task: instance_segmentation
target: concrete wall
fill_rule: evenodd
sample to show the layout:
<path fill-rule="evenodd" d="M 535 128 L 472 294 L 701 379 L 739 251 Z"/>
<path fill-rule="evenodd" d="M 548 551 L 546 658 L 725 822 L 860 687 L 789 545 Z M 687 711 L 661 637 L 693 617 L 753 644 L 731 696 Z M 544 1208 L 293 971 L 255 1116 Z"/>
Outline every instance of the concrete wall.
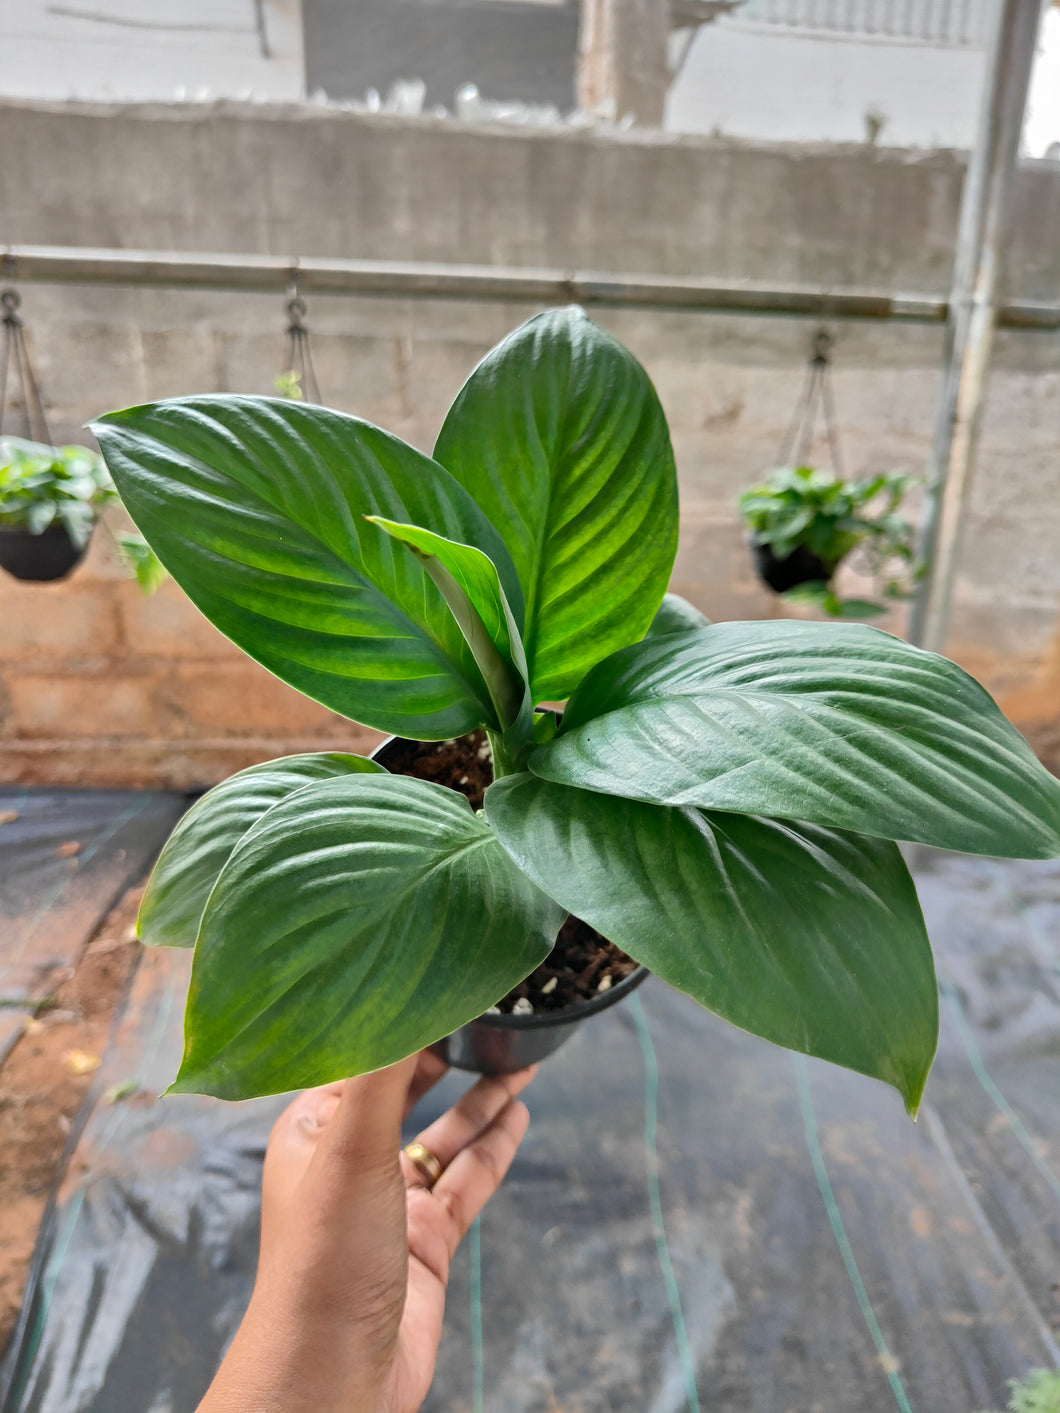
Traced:
<path fill-rule="evenodd" d="M 0 154 L 0 241 L 474 261 L 682 273 L 934 292 L 946 289 L 962 168 L 952 155 L 750 147 L 699 140 L 502 131 L 297 109 L 51 109 L 39 106 L 1 112 L 8 141 Z M 102 537 L 67 585 L 35 588 L 0 582 L 0 778 L 209 781 L 249 761 L 324 742 L 363 744 L 368 736 L 274 682 L 220 639 L 171 585 L 152 601 L 121 579 Z M 1024 728 L 1043 742 L 1060 720 L 1060 345 L 1056 334 L 1001 333 L 949 651 L 982 677 Z M 772 465 L 799 392 L 813 325 L 793 319 L 615 311 L 595 315 L 642 359 L 657 384 L 671 423 L 682 486 L 683 539 L 674 584 L 716 619 L 772 616 L 779 605 L 755 584 L 733 508 L 738 491 Z M 268 392 L 283 363 L 283 301 L 275 296 L 24 285 L 24 312 L 58 436 L 75 438 L 88 416 L 139 400 L 203 390 Z M 478 357 L 532 309 L 527 306 L 388 299 L 314 299 L 308 312 L 323 397 L 429 449 L 449 401 Z M 845 323 L 837 325 L 835 388 L 845 462 L 857 473 L 924 462 L 943 348 L 941 329 Z M 1054 300 L 1060 290 L 1060 170 L 1032 163 L 1020 173 L 1006 285 L 1014 296 Z"/>

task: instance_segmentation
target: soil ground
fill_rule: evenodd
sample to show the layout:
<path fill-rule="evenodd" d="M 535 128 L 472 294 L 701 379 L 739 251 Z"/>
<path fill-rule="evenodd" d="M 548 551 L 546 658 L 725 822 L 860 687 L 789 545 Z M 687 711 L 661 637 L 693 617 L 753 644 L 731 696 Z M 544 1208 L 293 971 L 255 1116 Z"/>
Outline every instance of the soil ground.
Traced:
<path fill-rule="evenodd" d="M 130 939 L 142 887 L 130 890 L 108 915 L 73 967 L 54 973 L 42 1004 L 0 1069 L 0 1352 L 18 1316 L 25 1280 L 40 1221 L 80 1109 L 109 1036 L 109 1031 L 139 956 L 140 944 Z"/>

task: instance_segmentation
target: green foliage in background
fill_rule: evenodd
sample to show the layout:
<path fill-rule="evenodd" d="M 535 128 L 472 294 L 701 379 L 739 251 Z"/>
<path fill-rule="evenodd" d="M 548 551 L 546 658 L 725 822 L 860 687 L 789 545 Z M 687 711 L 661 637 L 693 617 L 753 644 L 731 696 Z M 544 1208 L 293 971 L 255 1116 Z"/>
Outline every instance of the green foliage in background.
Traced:
<path fill-rule="evenodd" d="M 1060 1371 L 1037 1368 L 1029 1371 L 1025 1378 L 1008 1380 L 1010 1397 L 1006 1405 L 1007 1413 L 1060 1413 Z"/>
<path fill-rule="evenodd" d="M 55 524 L 61 525 L 79 549 L 86 545 L 100 510 L 116 498 L 105 464 L 99 455 L 81 446 L 54 447 L 10 437 L 0 438 L 0 524 L 27 529 L 33 534 L 40 534 Z"/>
<path fill-rule="evenodd" d="M 915 1114 L 937 1043 L 937 989 L 925 924 L 896 839 L 1001 856 L 1045 858 L 1060 854 L 1060 783 L 1047 773 L 981 687 L 954 664 L 864 625 L 789 622 L 712 624 L 666 591 L 679 535 L 676 475 L 665 417 L 644 368 L 576 307 L 531 318 L 487 355 L 455 399 L 430 457 L 360 419 L 295 400 L 224 396 L 181 398 L 107 414 L 94 429 L 127 509 L 163 564 L 214 624 L 275 675 L 340 714 L 380 730 L 431 742 L 485 729 L 495 777 L 477 814 L 460 794 L 346 754 L 298 755 L 241 772 L 209 792 L 180 823 L 156 866 L 139 916 L 143 940 L 195 948 L 179 1089 L 239 1098 L 323 1083 L 389 1063 L 446 1035 L 499 1000 L 544 959 L 571 913 L 719 1015 L 766 1039 L 888 1081 Z M 561 722 L 543 706 L 566 701 Z"/>
<path fill-rule="evenodd" d="M 56 524 L 64 528 L 77 549 L 85 549 L 97 519 L 108 505 L 120 503 L 103 458 L 88 448 L 76 445 L 57 447 L 10 437 L 0 439 L 0 525 L 8 525 L 38 536 Z M 123 531 L 115 536 L 120 558 L 146 593 L 153 594 L 167 576 L 160 562 L 141 534 Z"/>
<path fill-rule="evenodd" d="M 868 572 L 885 579 L 883 597 L 893 600 L 908 597 L 909 587 L 920 574 L 914 563 L 914 537 L 911 525 L 897 510 L 913 478 L 903 472 L 889 472 L 857 480 L 838 480 L 809 466 L 776 469 L 766 481 L 749 489 L 740 496 L 738 508 L 755 544 L 769 546 L 777 559 L 785 559 L 801 546 L 819 559 L 825 570 L 825 579 L 787 591 L 787 600 L 816 606 L 831 616 L 861 618 L 884 612 L 886 605 L 870 600 L 841 600 L 831 587 L 831 579 L 840 563 L 855 550 L 862 551 Z"/>

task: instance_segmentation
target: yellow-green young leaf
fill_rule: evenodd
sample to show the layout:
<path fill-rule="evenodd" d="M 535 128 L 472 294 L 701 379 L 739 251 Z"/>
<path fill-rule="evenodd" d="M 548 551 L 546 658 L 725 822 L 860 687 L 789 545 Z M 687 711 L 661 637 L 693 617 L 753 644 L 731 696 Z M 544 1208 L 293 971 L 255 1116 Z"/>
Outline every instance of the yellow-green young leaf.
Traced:
<path fill-rule="evenodd" d="M 93 427 L 125 506 L 161 562 L 210 620 L 255 659 L 288 683 L 337 712 L 379 729 L 426 739 L 443 739 L 492 722 L 493 710 L 486 684 L 442 596 L 418 561 L 365 521 L 370 514 L 419 525 L 484 551 L 496 566 L 514 612 L 521 622 L 522 598 L 517 576 L 501 539 L 464 489 L 442 468 L 398 439 L 362 421 L 318 406 L 276 399 L 225 396 L 176 399 L 109 414 Z"/>
<path fill-rule="evenodd" d="M 435 457 L 469 491 L 504 538 L 521 581 L 526 605 L 524 634 L 534 702 L 565 699 L 593 663 L 645 634 L 665 592 L 676 549 L 678 522 L 676 475 L 665 417 L 648 376 L 632 355 L 575 307 L 549 311 L 528 321 L 490 352 L 472 374 L 449 411 L 435 447 Z"/>
<path fill-rule="evenodd" d="M 395 775 L 360 775 L 314 783 L 268 811 L 238 844 L 209 898 L 196 946 L 186 1021 L 186 1054 L 174 1089 L 237 1099 L 317 1085 L 385 1066 L 441 1038 L 486 1010 L 536 967 L 552 948 L 564 914 L 513 862 L 462 796 L 436 785 Z"/>
<path fill-rule="evenodd" d="M 561 903 L 662 978 L 741 1028 L 779 1044 L 883 1080 L 898 1089 L 910 1113 L 915 1115 L 938 1040 L 938 997 L 931 952 L 916 894 L 896 844 L 801 824 L 742 815 L 661 807 L 554 785 L 524 773 L 498 781 L 486 791 L 486 819 L 517 865 Z"/>
<path fill-rule="evenodd" d="M 315 781 L 358 773 L 384 774 L 383 768 L 367 758 L 349 754 L 327 753 L 288 756 L 252 767 L 233 775 L 205 794 L 184 816 L 170 836 L 152 873 L 139 910 L 138 934 L 149 945 L 193 947 L 207 898 L 221 871 L 241 837 L 275 804 Z"/>
<path fill-rule="evenodd" d="M 419 557 L 451 610 L 487 684 L 501 725 L 507 727 L 524 711 L 530 712 L 527 666 L 519 626 L 505 596 L 495 565 L 485 554 L 471 546 L 459 544 L 417 526 L 399 524 L 374 515 L 368 519 Z"/>
<path fill-rule="evenodd" d="M 651 639 L 615 654 L 586 678 L 568 704 L 557 740 L 533 752 L 528 763 L 534 774 L 559 783 L 652 802 L 766 815 L 961 851 L 1009 857 L 1050 858 L 1060 854 L 1060 782 L 1045 770 L 984 689 L 955 664 L 871 627 L 780 621 L 718 624 L 693 632 Z"/>

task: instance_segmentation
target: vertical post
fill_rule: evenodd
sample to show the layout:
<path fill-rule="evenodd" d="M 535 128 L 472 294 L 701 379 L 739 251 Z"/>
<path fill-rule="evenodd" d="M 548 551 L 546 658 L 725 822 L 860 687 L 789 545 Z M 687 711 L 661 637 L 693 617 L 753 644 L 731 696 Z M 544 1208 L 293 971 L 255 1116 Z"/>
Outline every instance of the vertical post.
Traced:
<path fill-rule="evenodd" d="M 998 22 L 986 76 L 976 147 L 970 156 L 964 183 L 948 321 L 942 387 L 936 414 L 925 504 L 919 534 L 919 554 L 929 566 L 911 610 L 909 639 L 935 652 L 942 648 L 948 625 L 965 507 L 970 489 L 997 311 L 998 280 L 1010 198 L 1043 4 L 1043 0 L 999 0 Z"/>
<path fill-rule="evenodd" d="M 669 66 L 670 0 L 582 0 L 579 42 L 578 97 L 582 111 L 606 113 L 617 121 L 629 114 L 639 126 L 662 127 L 671 75 Z"/>

